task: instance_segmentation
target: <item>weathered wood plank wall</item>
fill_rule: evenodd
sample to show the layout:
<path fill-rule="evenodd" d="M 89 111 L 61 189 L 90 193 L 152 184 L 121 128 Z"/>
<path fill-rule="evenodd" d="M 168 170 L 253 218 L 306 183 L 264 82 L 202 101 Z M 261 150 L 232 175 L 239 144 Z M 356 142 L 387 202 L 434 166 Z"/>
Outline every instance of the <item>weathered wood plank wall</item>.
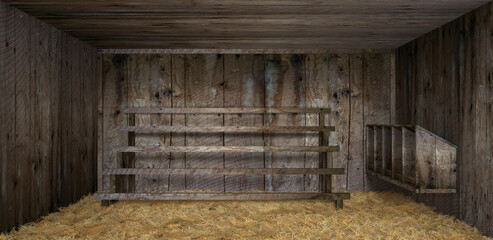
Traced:
<path fill-rule="evenodd" d="M 363 154 L 363 124 L 390 124 L 391 54 L 340 54 L 226 55 L 209 54 L 203 55 L 135 54 L 104 54 L 100 56 L 100 73 L 102 80 L 102 97 L 100 104 L 103 128 L 102 141 L 102 152 L 105 168 L 116 167 L 116 147 L 126 143 L 125 133 L 117 131 L 116 127 L 125 125 L 127 120 L 120 110 L 130 106 L 218 107 L 330 107 L 334 111 L 326 118 L 327 124 L 334 124 L 338 130 L 330 137 L 332 145 L 338 144 L 342 150 L 334 155 L 334 166 L 346 168 L 347 174 L 336 178 L 333 188 L 340 190 L 361 191 L 365 190 Z M 159 190 L 186 190 L 197 189 L 219 191 L 259 190 L 276 191 L 318 191 L 318 176 L 172 176 L 164 179 L 154 178 L 143 181 L 137 180 L 136 191 Z M 225 154 L 211 153 L 191 153 L 181 154 L 162 155 L 160 160 L 141 160 L 145 167 L 234 168 L 318 167 L 318 154 L 304 153 L 229 153 Z M 318 144 L 318 134 L 291 135 L 284 133 L 267 133 L 263 134 L 241 133 L 236 134 L 226 133 L 174 133 L 161 136 L 147 136 L 150 144 L 179 146 L 188 145 L 292 145 L 309 146 Z M 257 126 L 262 125 L 318 125 L 318 117 L 308 114 L 296 115 L 290 114 L 264 115 L 250 114 L 230 115 L 175 114 L 170 118 L 164 115 L 153 121 L 149 115 L 141 115 L 137 125 L 166 124 L 175 126 L 192 125 L 222 126 L 235 125 Z M 105 178 L 100 190 L 109 190 L 109 178 Z"/>
<path fill-rule="evenodd" d="M 76 201 L 82 196 L 94 190 L 96 182 L 96 144 L 97 122 L 96 109 L 97 97 L 93 86 L 97 85 L 96 64 L 96 50 L 70 36 L 55 29 L 0 1 L 0 165 L 0 232 L 8 230 L 16 226 L 39 218 L 39 217 Z"/>
<path fill-rule="evenodd" d="M 493 4 L 490 3 L 396 50 L 396 124 L 418 124 L 435 133 L 458 146 L 458 185 L 461 193 L 454 196 L 422 199 L 436 206 L 453 206 L 449 201 L 456 201 L 460 194 L 460 204 L 456 205 L 455 211 L 467 222 L 478 227 L 484 233 L 493 237 L 493 147 L 492 143 L 493 131 L 492 107 L 493 101 L 493 85 L 491 81 L 493 72 L 492 30 L 493 24 Z"/>

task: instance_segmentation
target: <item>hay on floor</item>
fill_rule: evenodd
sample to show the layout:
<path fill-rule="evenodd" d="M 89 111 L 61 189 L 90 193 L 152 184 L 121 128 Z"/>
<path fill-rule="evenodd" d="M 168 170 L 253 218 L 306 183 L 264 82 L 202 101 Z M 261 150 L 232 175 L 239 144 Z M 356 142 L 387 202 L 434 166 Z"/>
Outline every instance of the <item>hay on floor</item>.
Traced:
<path fill-rule="evenodd" d="M 9 235 L 1 235 L 0 239 L 82 239 L 126 239 L 130 238 L 149 239 L 185 239 L 189 238 L 200 239 L 249 239 L 253 238 L 270 239 L 406 239 L 488 239 L 480 234 L 477 230 L 456 219 L 433 212 L 431 208 L 414 202 L 405 196 L 394 193 L 352 193 L 351 200 L 344 201 L 344 209 L 336 211 L 332 202 L 315 200 L 301 201 L 121 201 L 108 207 L 102 207 L 99 201 L 93 200 L 91 196 L 86 197 L 77 203 L 45 217 L 40 221 L 24 225 Z"/>

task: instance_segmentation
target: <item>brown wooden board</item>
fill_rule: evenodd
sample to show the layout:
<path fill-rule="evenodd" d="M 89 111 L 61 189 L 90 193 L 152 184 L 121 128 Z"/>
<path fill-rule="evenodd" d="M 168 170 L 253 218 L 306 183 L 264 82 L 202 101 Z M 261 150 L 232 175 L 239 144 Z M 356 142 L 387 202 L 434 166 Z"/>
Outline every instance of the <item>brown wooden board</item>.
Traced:
<path fill-rule="evenodd" d="M 103 60 L 103 104 L 104 102 L 103 111 L 104 112 L 103 121 L 104 128 L 103 130 L 104 142 L 103 169 L 116 167 L 116 152 L 115 146 L 122 146 L 124 143 L 124 139 L 122 134 L 116 130 L 116 126 L 124 126 L 124 115 L 120 110 L 128 103 L 124 96 L 127 96 L 127 89 L 126 85 L 128 80 L 126 63 L 127 57 L 123 55 L 104 55 Z M 111 179 L 103 176 L 103 187 L 105 191 L 110 191 Z"/>
<path fill-rule="evenodd" d="M 430 189 L 435 187 L 436 175 L 435 177 L 436 171 L 436 140 L 433 136 L 422 130 L 418 128 L 415 133 L 416 141 L 416 170 L 415 168 L 416 174 L 417 186 L 422 189 Z"/>
<path fill-rule="evenodd" d="M 235 122 L 231 123 L 237 125 L 221 126 L 152 126 L 144 126 L 140 127 L 136 126 L 118 127 L 117 129 L 120 131 L 132 132 L 141 133 L 152 133 L 175 132 L 223 132 L 250 133 L 277 132 L 282 132 L 286 133 L 293 132 L 317 132 L 317 133 L 321 131 L 325 132 L 334 131 L 336 127 L 330 126 L 284 126 L 250 126 L 238 125 L 242 122 Z M 233 114 L 235 115 L 243 117 L 243 114 Z M 241 137 L 245 135 L 241 134 L 237 137 Z M 244 115 L 249 116 L 249 113 Z M 263 116 L 258 114 L 253 114 L 256 115 Z"/>
<path fill-rule="evenodd" d="M 406 184 L 410 183 L 415 186 L 416 182 L 416 142 L 415 133 L 403 126 L 402 131 L 402 137 L 403 155 L 402 159 L 403 163 L 403 171 L 402 182 Z"/>
<path fill-rule="evenodd" d="M 350 197 L 349 193 L 95 193 L 95 199 L 102 200 L 106 199 L 111 200 L 300 200 L 313 199 L 336 200 L 342 200 L 349 199 Z"/>
<path fill-rule="evenodd" d="M 186 101 L 187 107 L 223 107 L 224 99 L 224 88 L 223 77 L 224 57 L 221 55 L 186 55 L 185 82 L 186 88 Z M 190 153 L 186 155 L 186 168 L 198 168 L 205 167 L 220 168 L 224 167 L 224 159 L 222 153 Z M 203 190 L 224 191 L 224 177 L 220 176 L 186 176 L 186 189 Z M 224 126 L 224 118 L 223 114 L 210 114 L 206 115 L 186 114 L 186 125 L 195 126 Z M 217 134 L 189 133 L 186 138 L 187 146 L 214 145 L 222 145 L 224 142 L 223 134 Z"/>
<path fill-rule="evenodd" d="M 305 68 L 305 56 L 299 55 L 266 55 L 265 72 L 265 106 L 270 108 L 281 107 L 297 107 L 301 108 L 305 107 L 305 98 L 306 94 L 305 89 L 306 85 Z M 266 168 L 295 168 L 304 166 L 304 153 L 269 153 L 264 155 L 266 160 L 265 165 Z M 302 191 L 304 188 L 304 180 L 303 176 L 270 176 L 268 175 L 265 182 L 267 191 Z M 306 124 L 304 114 L 292 114 L 288 115 L 281 114 L 265 116 L 264 125 L 269 126 L 284 126 L 302 126 Z M 301 146 L 305 144 L 305 138 L 292 134 L 278 134 L 270 133 L 265 135 L 266 146 Z"/>
<path fill-rule="evenodd" d="M 458 17 L 463 14 L 488 2 L 487 0 L 463 0 L 433 1 L 419 0 L 410 2 L 390 1 L 333 0 L 329 1 L 290 1 L 286 2 L 253 0 L 246 3 L 235 1 L 216 1 L 212 0 L 196 2 L 182 1 L 172 1 L 160 2 L 153 0 L 139 1 L 62 1 L 5 0 L 9 3 L 99 48 L 165 48 L 172 49 L 195 48 L 208 49 L 221 48 L 244 49 L 350 49 L 392 49 L 402 45 L 429 31 Z"/>
<path fill-rule="evenodd" d="M 130 55 L 127 60 L 128 67 L 127 67 L 129 83 L 128 88 L 129 99 L 128 104 L 129 107 L 171 107 L 171 96 L 170 92 L 171 86 L 171 62 L 170 55 Z M 135 166 L 144 168 L 165 167 L 169 167 L 169 153 L 136 153 Z M 141 134 L 136 132 L 135 141 L 136 146 L 170 146 L 170 133 Z M 162 126 L 171 125 L 171 115 L 147 114 L 135 114 L 135 126 Z M 136 177 L 136 189 L 152 191 L 157 190 L 163 191 L 168 189 L 168 177 L 153 178 L 141 177 Z"/>
<path fill-rule="evenodd" d="M 364 118 L 364 107 L 363 92 L 364 94 L 363 75 L 363 55 L 350 55 L 350 92 L 351 96 L 350 99 L 351 107 L 349 137 L 348 142 L 349 146 L 349 150 L 347 174 L 348 191 L 364 191 L 364 180 L 365 162 L 364 153 L 365 145 L 363 140 L 365 135 Z"/>
<path fill-rule="evenodd" d="M 212 107 L 199 107 L 177 108 L 170 108 L 148 107 L 134 107 L 132 108 L 126 108 L 122 111 L 125 113 L 148 114 L 154 114 L 158 113 L 167 114 L 210 114 L 228 114 L 226 113 L 235 114 L 262 114 L 267 113 L 278 114 L 301 113 L 330 113 L 332 109 L 328 108 L 310 108 L 288 107 L 272 107 L 268 108 L 250 107 L 232 107 L 228 108 Z"/>
<path fill-rule="evenodd" d="M 392 164 L 392 179 L 402 179 L 403 173 L 403 144 L 402 131 L 402 127 L 392 127 L 392 150 L 391 154 Z"/>
<path fill-rule="evenodd" d="M 392 174 L 392 158 L 391 154 L 392 150 L 392 136 L 391 127 L 384 126 L 383 128 L 382 126 L 382 174 L 387 176 L 391 176 Z"/>
<path fill-rule="evenodd" d="M 117 168 L 113 169 L 105 169 L 102 174 L 109 175 L 143 175 L 147 176 L 154 175 L 268 175 L 289 175 L 312 174 L 328 175 L 335 174 L 345 174 L 344 169 L 340 168 L 264 168 L 218 168 L 214 169 L 202 168 L 175 169 L 163 168 L 154 168 L 150 169 L 136 168 Z"/>
<path fill-rule="evenodd" d="M 133 152 L 138 153 L 148 153 L 171 152 L 183 152 L 206 153 L 212 153 L 225 152 L 229 153 L 242 152 L 258 153 L 267 152 L 284 152 L 289 153 L 312 152 L 335 152 L 339 151 L 339 146 L 210 146 L 206 145 L 204 146 L 159 146 L 155 147 L 151 146 L 131 146 L 116 148 L 118 152 L 124 152 L 129 153 Z"/>
<path fill-rule="evenodd" d="M 366 149 L 366 165 L 367 169 L 371 171 L 375 171 L 375 131 L 373 126 L 366 126 L 366 139 L 365 137 Z"/>
<path fill-rule="evenodd" d="M 171 58 L 171 96 L 172 108 L 181 108 L 186 106 L 186 101 L 185 101 L 187 92 L 185 78 L 185 71 L 186 57 L 183 55 L 172 55 Z M 185 175 L 175 175 L 169 177 L 169 191 L 185 190 L 186 188 Z M 184 168 L 186 165 L 185 153 L 170 153 L 170 168 Z M 186 133 L 181 133 L 171 132 L 170 146 L 186 146 Z M 186 119 L 185 114 L 172 114 L 171 125 L 174 127 L 184 127 L 186 123 Z"/>
<path fill-rule="evenodd" d="M 3 196 L 12 196 L 1 198 L 2 208 L 2 215 L 7 217 L 2 217 L 0 221 L 0 232 L 9 229 L 17 225 L 18 192 L 20 185 L 16 184 L 19 180 L 16 169 L 18 169 L 18 161 L 14 161 L 16 158 L 15 145 L 15 137 L 16 129 L 15 125 L 16 115 L 16 104 L 15 100 L 16 88 L 16 74 L 15 47 L 17 42 L 15 40 L 15 15 L 12 7 L 0 1 L 0 41 L 6 41 L 0 47 L 0 63 L 3 65 L 0 68 L 0 77 L 2 80 L 0 83 L 1 112 L 2 118 L 0 123 L 2 130 L 0 140 L 3 147 L 1 149 L 1 192 Z"/>
<path fill-rule="evenodd" d="M 264 56 L 260 55 L 225 55 L 224 62 L 224 107 L 264 107 Z M 239 146 L 243 145 L 258 146 L 263 146 L 264 143 L 262 131 L 269 129 L 265 127 L 257 127 L 263 125 L 265 114 L 224 114 L 224 126 L 239 126 L 232 133 L 224 132 L 224 146 Z M 264 167 L 264 157 L 263 153 L 224 153 L 224 168 L 259 168 Z M 249 190 L 264 190 L 264 176 L 225 176 L 225 192 Z M 259 131 L 252 131 L 252 128 L 260 128 Z M 241 128 L 249 132 L 240 132 Z"/>
<path fill-rule="evenodd" d="M 327 79 L 329 86 L 329 105 L 332 110 L 328 117 L 328 125 L 333 125 L 337 126 L 336 132 L 329 133 L 329 146 L 340 146 L 340 151 L 332 154 L 333 162 L 333 166 L 329 165 L 328 167 L 334 167 L 347 168 L 348 163 L 350 116 L 350 99 L 349 62 L 349 55 L 345 54 L 336 54 L 328 57 L 328 72 Z M 347 176 L 333 176 L 332 191 L 347 190 Z"/>
<path fill-rule="evenodd" d="M 383 144 L 382 131 L 382 127 L 380 126 L 375 126 L 373 127 L 374 131 L 374 157 L 373 161 L 374 161 L 375 172 L 380 173 L 382 173 L 382 169 L 383 163 L 382 158 L 383 154 L 382 149 Z"/>

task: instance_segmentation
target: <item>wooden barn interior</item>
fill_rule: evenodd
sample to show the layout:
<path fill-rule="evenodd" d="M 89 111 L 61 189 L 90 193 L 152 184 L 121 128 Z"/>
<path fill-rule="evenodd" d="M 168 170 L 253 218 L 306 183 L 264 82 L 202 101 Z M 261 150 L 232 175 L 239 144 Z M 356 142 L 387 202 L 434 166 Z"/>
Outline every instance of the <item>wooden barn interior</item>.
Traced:
<path fill-rule="evenodd" d="M 96 238 L 141 238 L 137 235 L 119 235 L 95 220 L 94 227 L 81 230 L 76 225 L 87 220 L 80 218 L 64 230 L 54 228 L 65 216 L 110 211 L 119 213 L 119 223 L 125 224 L 126 213 L 152 211 L 171 212 L 189 208 L 221 209 L 231 206 L 248 209 L 280 203 L 299 204 L 269 216 L 320 217 L 322 223 L 353 221 L 369 221 L 364 214 L 379 215 L 372 221 L 383 220 L 393 207 L 412 206 L 449 223 L 433 227 L 445 232 L 464 228 L 471 232 L 460 235 L 434 235 L 436 230 L 418 227 L 422 217 L 400 223 L 425 231 L 415 239 L 452 239 L 457 236 L 473 239 L 493 237 L 493 2 L 486 0 L 329 0 L 176 1 L 130 0 L 118 1 L 0 0 L 0 234 L 0 239 Z M 313 229 L 287 232 L 264 229 L 259 225 L 241 235 L 214 235 L 203 230 L 194 233 L 184 231 L 202 223 L 182 224 L 179 230 L 170 224 L 160 228 L 164 235 L 150 235 L 144 238 L 269 238 L 273 239 L 328 238 L 338 239 L 408 237 L 404 232 L 378 230 L 380 226 L 367 225 L 365 232 L 317 232 Z M 310 204 L 319 204 L 321 210 L 306 210 Z M 51 228 L 60 235 L 46 235 Z M 234 214 L 234 207 L 222 214 Z M 411 207 L 403 214 L 414 212 Z"/>

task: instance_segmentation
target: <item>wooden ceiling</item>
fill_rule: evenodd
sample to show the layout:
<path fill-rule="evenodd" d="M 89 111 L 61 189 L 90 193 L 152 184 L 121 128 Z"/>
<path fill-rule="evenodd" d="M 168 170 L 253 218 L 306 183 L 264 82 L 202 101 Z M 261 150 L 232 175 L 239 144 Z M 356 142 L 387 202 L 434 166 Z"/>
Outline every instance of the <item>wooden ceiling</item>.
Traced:
<path fill-rule="evenodd" d="M 361 49 L 394 49 L 490 1 L 488 0 L 162 0 L 123 0 L 117 1 L 105 0 L 2 0 L 98 48 L 157 48 L 180 49 Z"/>

